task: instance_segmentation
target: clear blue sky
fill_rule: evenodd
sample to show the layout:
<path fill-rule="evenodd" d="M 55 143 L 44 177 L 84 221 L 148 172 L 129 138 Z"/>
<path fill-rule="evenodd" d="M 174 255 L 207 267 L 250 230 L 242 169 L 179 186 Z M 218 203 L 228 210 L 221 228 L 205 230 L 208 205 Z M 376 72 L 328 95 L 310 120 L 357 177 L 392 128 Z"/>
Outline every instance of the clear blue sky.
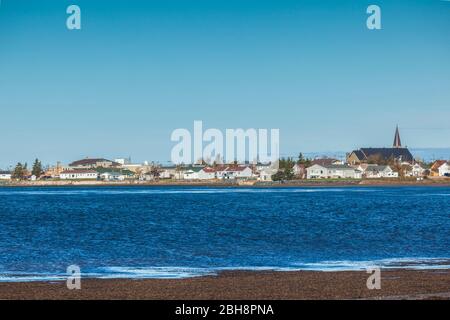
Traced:
<path fill-rule="evenodd" d="M 411 147 L 450 147 L 450 2 L 437 0 L 419 1 L 336 1 L 192 0 L 129 1 L 71 0 L 1 0 L 0 9 L 0 168 L 38 157 L 45 163 L 66 162 L 85 156 L 130 157 L 137 161 L 149 160 L 168 161 L 173 144 L 169 136 L 175 128 L 192 128 L 194 120 L 202 120 L 206 128 L 280 128 L 280 153 L 293 155 L 301 151 L 349 150 L 363 146 L 388 146 L 392 144 L 395 125 L 399 123 L 403 142 Z M 69 31 L 66 27 L 66 7 L 71 4 L 80 5 L 82 12 L 82 31 Z M 371 31 L 366 28 L 366 9 L 369 4 L 378 4 L 382 10 L 382 30 Z"/>

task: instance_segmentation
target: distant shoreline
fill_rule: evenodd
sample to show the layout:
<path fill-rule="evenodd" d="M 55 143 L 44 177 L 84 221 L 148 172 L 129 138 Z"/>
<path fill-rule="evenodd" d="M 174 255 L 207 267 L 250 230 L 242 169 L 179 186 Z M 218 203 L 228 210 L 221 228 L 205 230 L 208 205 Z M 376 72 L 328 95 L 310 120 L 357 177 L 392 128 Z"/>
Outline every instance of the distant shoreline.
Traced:
<path fill-rule="evenodd" d="M 81 186 L 86 187 L 145 186 L 166 187 L 176 186 L 199 187 L 224 187 L 247 188 L 295 187 L 339 187 L 358 186 L 362 187 L 367 186 L 372 187 L 376 186 L 380 187 L 397 186 L 435 186 L 450 187 L 450 178 L 443 178 L 426 179 L 419 181 L 411 179 L 384 179 L 340 180 L 336 179 L 306 180 L 298 180 L 281 182 L 267 182 L 245 181 L 240 182 L 234 181 L 182 181 L 170 180 L 148 181 L 119 181 L 115 182 L 107 181 L 61 181 L 31 181 L 9 182 L 0 182 L 0 187 L 77 187 Z"/>

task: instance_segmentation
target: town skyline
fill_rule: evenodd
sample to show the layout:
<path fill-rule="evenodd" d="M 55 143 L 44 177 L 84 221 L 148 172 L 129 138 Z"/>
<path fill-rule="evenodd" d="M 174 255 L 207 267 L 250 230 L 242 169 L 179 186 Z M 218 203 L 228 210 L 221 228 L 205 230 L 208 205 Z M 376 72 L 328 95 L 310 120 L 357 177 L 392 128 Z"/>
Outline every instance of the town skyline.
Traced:
<path fill-rule="evenodd" d="M 45 0 L 34 3 L 19 0 L 3 1 L 0 10 L 0 36 L 3 46 L 0 52 L 0 98 L 2 150 L 0 158 L 0 167 L 39 157 L 44 163 L 65 162 L 85 156 L 131 157 L 137 161 L 151 160 L 164 162 L 170 159 L 170 133 L 177 128 L 190 128 L 194 120 L 202 120 L 208 128 L 276 128 L 280 130 L 280 156 L 293 156 L 298 152 L 332 152 L 351 150 L 360 146 L 390 146 L 393 129 L 398 122 L 405 142 L 409 147 L 449 148 L 450 82 L 449 42 L 450 18 L 449 2 L 440 1 L 378 1 L 382 14 L 382 30 L 369 30 L 366 25 L 368 3 L 349 1 L 266 1 L 256 4 L 251 1 L 202 1 L 189 5 L 180 1 L 159 1 L 118 3 L 108 7 L 98 1 L 76 1 L 82 12 L 82 29 L 69 31 L 66 26 L 67 3 Z"/>

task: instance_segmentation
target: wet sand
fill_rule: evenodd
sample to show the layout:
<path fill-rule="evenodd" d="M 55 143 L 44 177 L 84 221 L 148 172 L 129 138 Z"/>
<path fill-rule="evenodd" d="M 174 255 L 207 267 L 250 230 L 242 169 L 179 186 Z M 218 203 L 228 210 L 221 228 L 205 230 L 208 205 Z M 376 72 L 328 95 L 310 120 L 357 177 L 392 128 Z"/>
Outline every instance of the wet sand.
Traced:
<path fill-rule="evenodd" d="M 231 271 L 221 273 L 217 276 L 210 276 L 182 279 L 148 279 L 142 280 L 120 279 L 81 279 L 81 290 L 68 290 L 65 282 L 50 282 L 0 283 L 0 299 L 141 299 L 158 300 L 162 299 L 175 300 L 214 300 L 218 299 L 229 300 L 238 300 L 242 299 L 253 300 L 307 299 L 450 299 L 450 270 L 381 270 L 381 290 L 369 290 L 365 284 L 370 275 L 364 271 L 324 272 L 308 271 L 272 272 Z"/>

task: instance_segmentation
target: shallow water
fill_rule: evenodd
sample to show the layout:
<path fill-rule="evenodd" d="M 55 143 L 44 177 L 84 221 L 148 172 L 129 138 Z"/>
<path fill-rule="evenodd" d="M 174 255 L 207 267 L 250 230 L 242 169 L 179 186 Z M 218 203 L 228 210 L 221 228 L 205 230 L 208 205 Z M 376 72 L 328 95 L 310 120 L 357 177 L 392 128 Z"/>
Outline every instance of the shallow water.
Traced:
<path fill-rule="evenodd" d="M 412 268 L 450 268 L 450 187 L 408 187 L 238 188 L 194 187 L 37 187 L 33 188 L 0 188 L 0 281 L 58 280 L 65 276 L 67 265 L 79 265 L 84 276 L 130 278 L 174 278 L 213 274 L 218 271 L 231 269 L 272 270 L 348 270 L 376 266 Z"/>

